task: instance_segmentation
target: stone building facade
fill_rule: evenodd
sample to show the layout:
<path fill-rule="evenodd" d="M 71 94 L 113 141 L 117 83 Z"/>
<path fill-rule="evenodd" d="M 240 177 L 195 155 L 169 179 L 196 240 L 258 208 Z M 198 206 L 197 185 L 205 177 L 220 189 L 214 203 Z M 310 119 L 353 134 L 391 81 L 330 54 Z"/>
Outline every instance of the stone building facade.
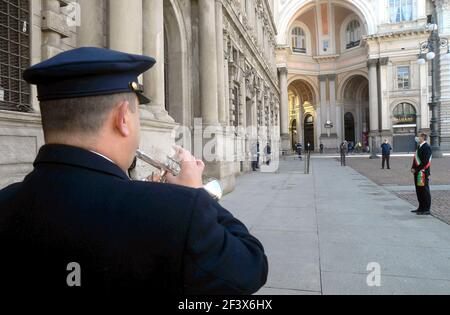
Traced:
<path fill-rule="evenodd" d="M 88 0 L 0 0 L 0 67 L 0 187 L 19 180 L 32 169 L 32 163 L 40 147 L 44 144 L 35 89 L 21 80 L 21 72 L 28 66 L 39 62 L 66 50 L 83 46 L 104 47 L 131 53 L 151 55 L 157 59 L 157 65 L 141 77 L 146 92 L 152 100 L 151 104 L 141 107 L 142 125 L 142 149 L 162 159 L 169 152 L 173 142 L 178 141 L 201 158 L 209 142 L 214 139 L 212 151 L 216 159 L 207 162 L 207 176 L 219 178 L 227 191 L 233 190 L 235 176 L 250 169 L 250 151 L 255 137 L 259 135 L 261 143 L 279 141 L 279 111 L 280 97 L 275 54 L 277 33 L 274 18 L 274 0 L 268 0 Z M 140 165 L 142 172 L 149 170 Z"/>
<path fill-rule="evenodd" d="M 284 149 L 289 149 L 295 142 L 310 143 L 317 149 L 322 143 L 328 151 L 335 152 L 344 140 L 362 144 L 366 147 L 378 148 L 382 139 L 389 138 L 396 152 L 406 152 L 414 150 L 414 133 L 421 131 L 429 132 L 431 116 L 429 105 L 431 85 L 431 62 L 419 64 L 420 44 L 428 40 L 431 31 L 427 26 L 433 15 L 438 26 L 439 35 L 443 38 L 450 36 L 450 9 L 448 0 L 347 0 L 343 1 L 325 0 L 279 0 L 275 9 L 275 16 L 278 32 L 277 40 L 281 93 L 281 134 Z M 438 98 L 440 104 L 439 131 L 441 147 L 445 150 L 450 150 L 450 57 L 445 46 L 436 56 L 438 62 L 436 71 Z"/>

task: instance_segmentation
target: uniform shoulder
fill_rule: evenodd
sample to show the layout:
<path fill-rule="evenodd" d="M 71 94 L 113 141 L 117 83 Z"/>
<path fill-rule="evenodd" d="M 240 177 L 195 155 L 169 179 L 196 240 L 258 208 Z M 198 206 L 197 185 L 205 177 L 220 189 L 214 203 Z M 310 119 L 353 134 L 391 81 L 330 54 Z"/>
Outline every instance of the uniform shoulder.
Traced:
<path fill-rule="evenodd" d="M 127 186 L 127 189 L 130 194 L 146 199 L 150 197 L 153 198 L 163 199 L 169 202 L 174 199 L 178 203 L 182 202 L 186 204 L 191 203 L 195 199 L 196 199 L 200 190 L 182 186 L 169 184 L 153 183 L 149 182 L 137 181 L 130 181 Z"/>
<path fill-rule="evenodd" d="M 4 200 L 4 199 L 14 195 L 15 193 L 19 192 L 22 186 L 22 183 L 14 183 L 0 190 L 0 202 Z"/>

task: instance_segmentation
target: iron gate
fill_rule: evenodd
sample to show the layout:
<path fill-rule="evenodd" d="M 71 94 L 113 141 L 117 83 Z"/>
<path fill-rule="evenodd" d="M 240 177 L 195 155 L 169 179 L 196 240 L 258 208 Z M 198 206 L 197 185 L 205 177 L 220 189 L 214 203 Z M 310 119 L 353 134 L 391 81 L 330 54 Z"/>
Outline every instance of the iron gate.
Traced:
<path fill-rule="evenodd" d="M 22 78 L 22 73 L 30 64 L 30 5 L 29 0 L 0 0 L 0 109 L 23 111 L 31 111 L 30 96 L 30 87 Z"/>

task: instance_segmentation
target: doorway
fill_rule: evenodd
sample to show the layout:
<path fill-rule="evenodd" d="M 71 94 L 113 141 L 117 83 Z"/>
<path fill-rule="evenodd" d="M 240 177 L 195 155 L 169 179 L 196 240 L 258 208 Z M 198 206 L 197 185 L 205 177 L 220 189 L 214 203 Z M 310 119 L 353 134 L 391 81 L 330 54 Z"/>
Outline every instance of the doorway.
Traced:
<path fill-rule="evenodd" d="M 305 140 L 304 145 L 305 151 L 308 147 L 308 142 L 310 145 L 310 150 L 314 151 L 315 150 L 314 131 L 314 118 L 312 115 L 308 115 L 305 117 L 304 126 L 304 136 Z"/>
<path fill-rule="evenodd" d="M 355 143 L 356 140 L 355 135 L 355 121 L 354 116 L 351 112 L 347 112 L 344 117 L 345 125 L 345 139 L 347 142 L 351 142 Z"/>

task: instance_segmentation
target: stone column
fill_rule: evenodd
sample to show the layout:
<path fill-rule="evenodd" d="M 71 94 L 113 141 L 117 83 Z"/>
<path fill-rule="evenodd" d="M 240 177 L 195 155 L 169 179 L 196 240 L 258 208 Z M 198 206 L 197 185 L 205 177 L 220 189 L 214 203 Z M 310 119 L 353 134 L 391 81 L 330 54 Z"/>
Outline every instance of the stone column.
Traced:
<path fill-rule="evenodd" d="M 104 12 L 104 0 L 78 0 L 79 5 L 81 10 L 80 15 L 81 20 L 80 25 L 77 30 L 77 45 L 80 47 L 105 47 L 104 32 L 104 25 L 105 21 Z"/>
<path fill-rule="evenodd" d="M 334 123 L 334 127 L 331 131 L 336 135 L 332 135 L 337 138 L 336 149 L 342 141 L 342 131 L 343 119 L 342 110 L 341 106 L 337 104 L 336 99 L 336 75 L 328 75 L 329 84 L 330 112 L 330 120 Z"/>
<path fill-rule="evenodd" d="M 134 54 L 142 54 L 143 50 L 142 31 L 143 27 L 142 20 L 142 0 L 129 0 L 125 1 L 121 0 L 109 0 L 109 45 L 111 49 Z"/>
<path fill-rule="evenodd" d="M 44 0 L 42 3 L 43 10 L 42 11 L 42 23 L 41 27 L 42 31 L 42 46 L 41 48 L 42 60 L 48 59 L 62 52 L 63 52 L 62 45 L 62 39 L 69 36 L 69 32 L 67 24 L 65 19 L 61 12 L 60 2 L 57 0 Z"/>
<path fill-rule="evenodd" d="M 289 123 L 289 117 L 288 87 L 288 82 L 287 78 L 288 72 L 286 66 L 279 68 L 280 91 L 281 95 L 280 117 L 281 137 L 282 142 L 281 147 L 282 150 L 290 150 L 289 129 L 288 125 Z"/>
<path fill-rule="evenodd" d="M 144 73 L 144 90 L 151 100 L 149 107 L 154 116 L 159 120 L 172 122 L 174 121 L 169 115 L 165 107 L 165 64 L 164 39 L 163 0 L 143 0 L 143 16 L 146 16 L 143 20 L 143 53 L 148 56 L 152 56 L 156 59 L 156 63 L 152 69 Z"/>
<path fill-rule="evenodd" d="M 390 119 L 389 96 L 389 88 L 388 86 L 389 78 L 392 78 L 392 75 L 388 75 L 389 62 L 389 58 L 388 57 L 384 58 L 380 58 L 380 85 L 379 89 L 381 90 L 381 125 L 383 136 L 390 135 L 391 131 L 390 130 Z"/>
<path fill-rule="evenodd" d="M 230 123 L 230 101 L 229 72 L 229 68 L 228 59 L 226 59 L 224 63 L 224 89 L 225 93 L 224 94 L 225 101 L 224 105 L 225 111 L 225 125 L 229 125 Z"/>
<path fill-rule="evenodd" d="M 363 105 L 360 101 L 359 104 L 356 104 L 356 142 L 361 142 L 362 144 L 363 123 L 362 112 L 362 107 Z"/>
<path fill-rule="evenodd" d="M 200 74 L 200 98 L 202 115 L 204 123 L 208 125 L 218 125 L 218 107 L 217 60 L 216 30 L 214 26 L 216 17 L 215 12 L 215 1 L 207 0 L 198 0 L 199 20 L 199 52 Z"/>
<path fill-rule="evenodd" d="M 379 135 L 379 130 L 378 125 L 379 121 L 378 108 L 378 80 L 377 71 L 378 59 L 371 59 L 368 61 L 369 75 L 369 102 L 370 124 L 370 134 L 372 141 L 368 144 L 370 145 L 372 154 L 376 153 L 377 142 L 376 142 Z"/>
<path fill-rule="evenodd" d="M 344 119 L 344 104 L 340 102 L 336 104 L 336 111 L 335 109 L 336 117 L 336 130 L 338 145 L 344 141 L 346 136 L 345 133 L 344 128 L 345 124 Z M 355 134 L 356 132 L 356 125 L 355 127 Z"/>
<path fill-rule="evenodd" d="M 330 120 L 330 110 L 329 105 L 327 101 L 327 75 L 321 75 L 319 76 L 320 88 L 320 98 L 321 116 L 321 120 L 324 124 L 328 121 Z M 331 129 L 326 129 L 328 137 L 330 137 L 331 133 Z"/>
<path fill-rule="evenodd" d="M 323 130 L 322 115 L 322 110 L 320 105 L 318 105 L 316 109 L 316 124 L 315 128 L 317 145 L 321 146 L 320 145 L 322 142 L 323 144 L 322 139 Z M 304 141 L 305 143 L 305 138 Z"/>
<path fill-rule="evenodd" d="M 440 92 L 438 99 L 440 103 L 440 110 L 441 150 L 450 150 L 450 56 L 446 56 L 447 49 L 441 49 L 440 54 L 440 82 L 439 86 Z M 439 29 L 439 35 L 450 40 L 450 0 L 435 0 L 436 10 Z"/>
<path fill-rule="evenodd" d="M 430 109 L 428 103 L 429 99 L 429 95 L 428 91 L 429 87 L 428 74 L 428 63 L 424 63 L 423 65 L 418 65 L 419 69 L 420 87 L 419 85 L 420 93 L 420 120 L 418 120 L 418 129 L 425 130 L 430 128 L 430 120 L 429 113 Z"/>
<path fill-rule="evenodd" d="M 215 25 L 216 29 L 216 40 L 217 60 L 218 88 L 218 116 L 219 122 L 223 125 L 227 125 L 227 109 L 225 105 L 225 95 L 224 70 L 224 47 L 223 24 L 223 5 L 222 0 L 216 0 L 216 21 Z"/>

